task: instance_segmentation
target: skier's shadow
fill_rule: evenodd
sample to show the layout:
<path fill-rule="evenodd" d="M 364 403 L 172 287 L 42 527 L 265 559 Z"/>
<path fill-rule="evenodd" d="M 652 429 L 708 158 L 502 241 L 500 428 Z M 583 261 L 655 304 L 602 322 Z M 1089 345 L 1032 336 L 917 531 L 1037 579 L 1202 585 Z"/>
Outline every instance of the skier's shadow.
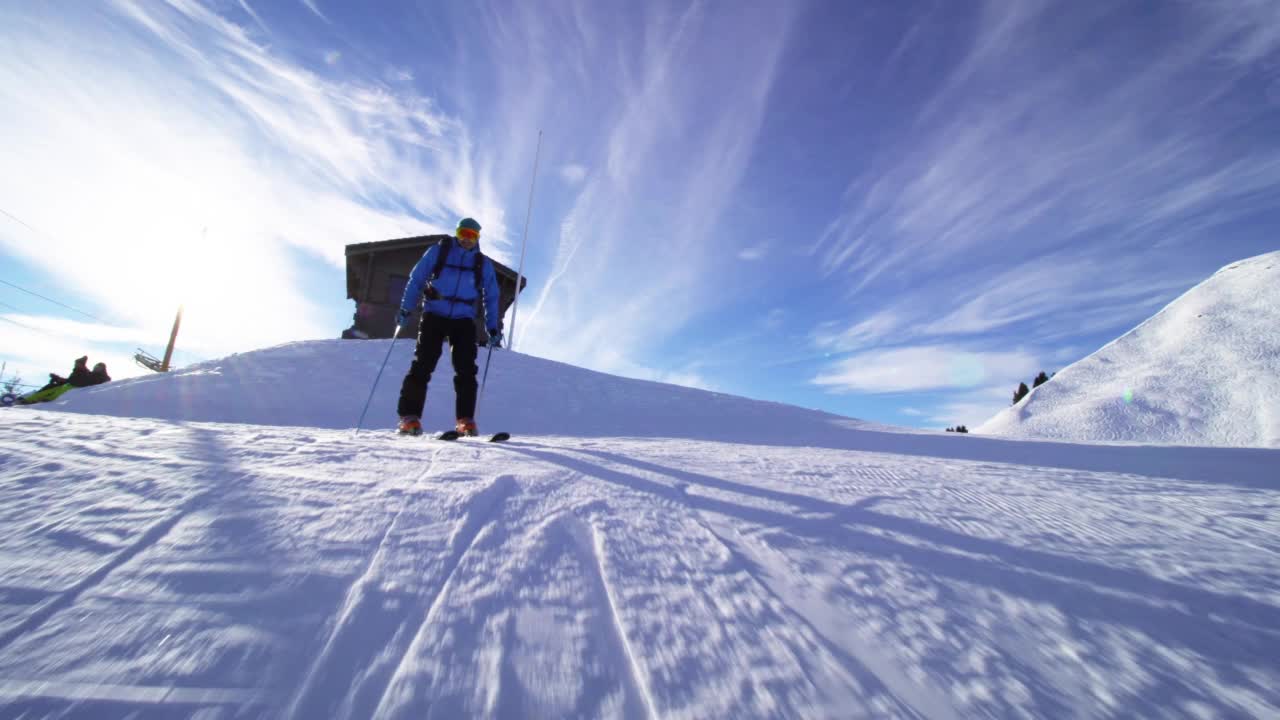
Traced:
<path fill-rule="evenodd" d="M 987 587 L 1040 604 L 1052 605 L 1071 620 L 1092 620 L 1104 624 L 1123 624 L 1150 637 L 1157 644 L 1191 650 L 1213 665 L 1219 676 L 1271 695 L 1238 669 L 1243 666 L 1273 667 L 1276 648 L 1280 646 L 1280 608 L 1254 599 L 1178 584 L 1135 571 L 968 535 L 907 518 L 876 512 L 869 500 L 850 506 L 794 493 L 755 486 L 592 449 L 574 448 L 573 453 L 599 458 L 600 464 L 522 443 L 506 449 L 595 478 L 696 510 L 719 514 L 801 536 L 819 544 L 839 547 L 855 557 L 873 556 L 914 566 L 920 573 Z M 792 506 L 795 514 L 687 491 L 682 486 L 710 489 Z M 669 485 L 609 466 L 627 466 L 643 473 L 671 477 L 675 482 Z M 897 540 L 876 530 L 917 538 L 937 548 Z M 1174 681 L 1160 690 L 1176 696 L 1189 690 Z M 1160 697 L 1155 690 L 1146 697 Z"/>

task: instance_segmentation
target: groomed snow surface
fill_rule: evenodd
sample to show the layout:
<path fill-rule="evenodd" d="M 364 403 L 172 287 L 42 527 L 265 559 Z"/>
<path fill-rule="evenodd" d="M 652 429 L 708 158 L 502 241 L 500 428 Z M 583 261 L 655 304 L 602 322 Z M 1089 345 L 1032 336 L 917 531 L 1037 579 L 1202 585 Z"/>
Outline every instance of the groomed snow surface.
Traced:
<path fill-rule="evenodd" d="M 507 445 L 397 437 L 388 430 L 411 343 L 397 343 L 370 410 L 371 431 L 351 434 L 388 341 L 320 341 L 243 354 L 172 373 L 77 390 L 51 406 L 0 410 L 0 718 L 843 718 L 1278 717 L 1280 700 L 1280 450 L 1028 442 L 888 429 L 803 409 L 606 376 L 500 350 L 479 410 L 482 430 L 514 432 Z M 453 395 L 445 360 L 428 399 L 430 425 L 451 421 Z"/>
<path fill-rule="evenodd" d="M 1280 448 L 1280 252 L 1272 252 L 1229 265 L 1183 295 L 1146 322 L 1086 358 L 1064 369 L 1020 402 L 976 428 L 974 432 L 1008 437 L 1094 441 L 1129 441 L 1191 445 Z"/>

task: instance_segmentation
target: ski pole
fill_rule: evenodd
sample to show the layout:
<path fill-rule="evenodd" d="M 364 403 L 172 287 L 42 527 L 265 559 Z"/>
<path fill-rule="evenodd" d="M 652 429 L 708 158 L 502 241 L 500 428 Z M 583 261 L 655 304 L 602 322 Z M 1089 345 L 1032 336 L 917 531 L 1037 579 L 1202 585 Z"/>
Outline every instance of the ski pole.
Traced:
<path fill-rule="evenodd" d="M 477 410 L 478 412 L 479 400 L 482 396 L 486 381 L 493 350 L 493 346 L 490 345 L 487 352 L 485 367 L 477 398 Z"/>
<path fill-rule="evenodd" d="M 378 383 L 388 361 L 402 326 L 397 325 L 386 355 L 378 372 L 368 398 L 360 416 L 357 426 L 353 433 L 353 438 L 360 430 L 373 397 Z"/>

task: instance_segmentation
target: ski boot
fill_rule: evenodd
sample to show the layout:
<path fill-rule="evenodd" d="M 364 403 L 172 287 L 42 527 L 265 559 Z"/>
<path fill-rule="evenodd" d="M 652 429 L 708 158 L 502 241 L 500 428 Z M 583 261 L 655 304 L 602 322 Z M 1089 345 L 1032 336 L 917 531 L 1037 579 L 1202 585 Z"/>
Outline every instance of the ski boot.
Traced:
<path fill-rule="evenodd" d="M 422 435 L 422 426 L 418 416 L 401 416 L 398 428 L 398 433 L 402 435 Z"/>
<path fill-rule="evenodd" d="M 472 418 L 459 418 L 456 422 L 455 429 L 459 435 L 464 436 L 474 437 L 478 435 L 478 429 L 476 424 Z"/>

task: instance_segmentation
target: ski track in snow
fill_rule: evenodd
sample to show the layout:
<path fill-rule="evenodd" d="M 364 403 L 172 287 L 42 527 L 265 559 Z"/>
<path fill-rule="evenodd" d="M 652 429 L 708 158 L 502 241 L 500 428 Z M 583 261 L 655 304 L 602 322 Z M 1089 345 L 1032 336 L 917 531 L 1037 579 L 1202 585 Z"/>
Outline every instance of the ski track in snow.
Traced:
<path fill-rule="evenodd" d="M 389 434 L 75 415 L 27 409 L 0 415 L 0 717 L 418 718 L 1027 717 L 1276 717 L 1280 707 L 1280 483 L 1267 483 L 1254 468 L 1227 468 L 1199 480 L 1113 472 L 884 452 L 651 438 L 518 436 L 505 445 L 447 444 Z"/>

